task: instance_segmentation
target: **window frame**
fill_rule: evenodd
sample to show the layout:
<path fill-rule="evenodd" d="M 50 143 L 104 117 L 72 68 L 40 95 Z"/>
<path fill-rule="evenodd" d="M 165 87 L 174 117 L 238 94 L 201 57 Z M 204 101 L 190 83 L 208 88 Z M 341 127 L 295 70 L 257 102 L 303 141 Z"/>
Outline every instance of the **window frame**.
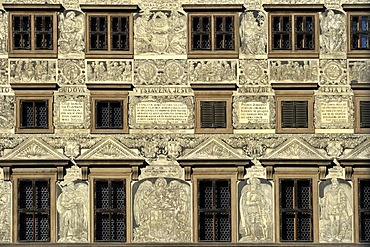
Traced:
<path fill-rule="evenodd" d="M 129 132 L 128 123 L 128 92 L 110 91 L 109 92 L 105 91 L 91 91 L 91 133 L 103 134 L 106 133 L 127 133 Z M 123 127 L 121 128 L 96 128 L 97 115 L 96 108 L 95 106 L 98 101 L 122 101 L 122 123 Z"/>
<path fill-rule="evenodd" d="M 25 133 L 32 134 L 41 133 L 45 134 L 54 132 L 53 117 L 53 91 L 32 91 L 32 92 L 23 90 L 21 91 L 15 91 L 16 116 L 16 124 L 15 133 Z M 25 128 L 21 126 L 21 121 L 22 109 L 21 105 L 22 101 L 47 101 L 47 107 L 48 107 L 47 111 L 48 127 L 46 128 Z"/>
<path fill-rule="evenodd" d="M 37 243 L 55 243 L 57 234 L 56 229 L 56 197 L 56 172 L 50 170 L 36 171 L 40 174 L 26 172 L 21 168 L 22 171 L 17 171 L 17 169 L 13 169 L 13 177 L 12 181 L 13 187 L 13 195 L 16 195 L 13 197 L 13 239 L 13 243 L 30 243 L 28 244 Z M 50 205 L 49 215 L 50 223 L 50 230 L 49 228 L 50 236 L 50 241 L 46 242 L 36 241 L 19 241 L 19 235 L 18 202 L 19 202 L 18 197 L 18 182 L 21 180 L 49 180 L 49 184 L 50 198 L 49 197 Z M 18 229 L 14 229 L 16 227 Z"/>
<path fill-rule="evenodd" d="M 282 134 L 283 133 L 315 133 L 314 124 L 314 95 L 312 90 L 292 91 L 290 90 L 283 91 L 275 90 L 276 102 L 276 133 Z M 308 128 L 282 128 L 282 101 L 308 101 L 308 110 L 307 114 L 308 124 Z"/>
<path fill-rule="evenodd" d="M 319 23 L 318 12 L 301 12 L 294 12 L 286 10 L 286 11 L 273 12 L 269 12 L 268 15 L 269 24 L 268 27 L 269 42 L 268 47 L 268 58 L 290 58 L 294 57 L 299 58 L 319 58 Z M 315 28 L 314 32 L 315 49 L 311 50 L 295 50 L 296 40 L 296 33 L 294 29 L 295 25 L 295 16 L 302 16 L 304 17 L 309 16 L 313 16 L 315 21 L 314 28 Z M 288 50 L 279 50 L 273 49 L 273 44 L 272 39 L 273 33 L 272 18 L 275 16 L 289 16 L 291 19 L 292 29 L 291 33 L 292 45 L 291 43 L 292 49 Z"/>
<path fill-rule="evenodd" d="M 110 243 L 131 243 L 132 235 L 131 229 L 132 227 L 132 220 L 129 212 L 132 212 L 131 205 L 131 181 L 132 183 L 131 176 L 131 168 L 90 168 L 89 181 L 90 192 L 92 196 L 92 203 L 90 203 L 90 230 L 91 228 L 90 234 L 90 238 L 93 243 L 99 243 L 103 244 Z M 125 180 L 126 204 L 126 242 L 118 241 L 95 241 L 95 221 L 94 206 L 95 201 L 94 180 Z"/>
<path fill-rule="evenodd" d="M 357 133 L 362 134 L 366 134 L 370 133 L 370 128 L 361 128 L 360 121 L 361 121 L 360 103 L 362 101 L 370 101 L 370 91 L 365 89 L 361 90 L 362 89 L 358 90 L 353 90 L 354 94 L 353 98 L 354 104 L 354 111 L 355 116 L 354 127 L 354 132 Z"/>
<path fill-rule="evenodd" d="M 192 181 L 193 185 L 193 243 L 229 243 L 229 244 L 237 242 L 237 223 L 238 225 L 237 216 L 237 204 L 238 206 L 237 197 L 237 168 L 215 168 L 211 170 L 208 168 L 193 168 Z M 199 221 L 198 216 L 198 180 L 220 180 L 218 179 L 226 180 L 230 180 L 231 202 L 231 238 L 229 242 L 205 241 L 199 241 L 199 230 L 198 225 Z"/>
<path fill-rule="evenodd" d="M 106 11 L 90 10 L 85 13 L 86 17 L 85 22 L 86 29 L 85 40 L 85 45 L 86 49 L 85 56 L 87 58 L 103 58 L 101 57 L 108 58 L 133 58 L 133 45 L 134 47 L 133 30 L 134 27 L 133 22 L 133 14 L 127 11 L 117 11 L 119 10 L 114 11 L 104 10 Z M 128 17 L 129 25 L 128 37 L 129 47 L 127 51 L 123 50 L 118 50 L 116 51 L 111 49 L 111 39 L 112 41 L 111 32 L 111 17 L 113 16 L 124 17 Z M 90 29 L 89 18 L 90 16 L 107 17 L 107 29 L 106 33 L 107 37 L 107 50 L 94 50 L 90 49 Z"/>
<path fill-rule="evenodd" d="M 369 49 L 352 49 L 351 20 L 352 16 L 368 16 L 369 18 L 369 23 L 370 21 L 370 12 L 362 11 L 366 8 L 364 5 L 364 8 L 357 9 L 360 11 L 357 11 L 351 10 L 347 12 L 347 57 L 350 58 L 370 58 L 370 46 Z M 370 34 L 370 27 L 368 27 L 369 31 Z M 369 39 L 370 41 L 370 36 Z"/>
<path fill-rule="evenodd" d="M 232 118 L 232 92 L 228 91 L 209 91 L 205 92 L 195 92 L 195 112 L 196 116 L 195 125 L 195 133 L 233 133 Z M 201 128 L 201 101 L 226 101 L 226 128 Z"/>
<path fill-rule="evenodd" d="M 61 8 L 61 4 L 3 4 L 5 9 L 9 12 L 9 23 L 8 21 L 9 29 L 9 58 L 57 58 L 58 46 L 57 42 L 58 32 L 58 24 L 57 11 Z M 35 47 L 35 38 L 34 40 L 35 30 L 34 17 L 37 16 L 52 16 L 53 20 L 53 32 L 52 36 L 53 50 L 36 50 Z M 12 17 L 16 15 L 24 16 L 28 15 L 31 16 L 31 26 L 30 31 L 31 50 L 19 49 L 13 49 L 13 28 Z"/>

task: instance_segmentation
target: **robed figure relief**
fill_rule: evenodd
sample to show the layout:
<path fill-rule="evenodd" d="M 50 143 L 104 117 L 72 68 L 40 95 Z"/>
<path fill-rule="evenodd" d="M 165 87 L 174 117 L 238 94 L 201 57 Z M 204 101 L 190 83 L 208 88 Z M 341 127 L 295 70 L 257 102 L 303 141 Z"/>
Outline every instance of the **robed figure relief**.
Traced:
<path fill-rule="evenodd" d="M 247 185 L 244 186 L 241 191 L 241 195 L 239 205 L 240 210 L 239 233 L 241 237 L 240 242 L 271 242 L 273 239 L 273 233 L 272 229 L 273 225 L 273 211 L 271 198 L 273 198 L 272 187 L 269 183 L 264 183 L 262 184 L 260 179 L 253 177 L 247 180 Z"/>
<path fill-rule="evenodd" d="M 58 221 L 59 231 L 58 242 L 88 242 L 88 208 L 89 204 L 88 195 L 88 187 L 87 183 L 83 182 L 73 181 L 64 181 L 59 184 L 62 191 L 57 200 Z"/>
<path fill-rule="evenodd" d="M 134 196 L 134 218 L 135 222 L 134 227 L 134 242 L 191 242 L 191 201 L 190 186 L 186 183 L 173 180 L 168 183 L 166 179 L 160 177 L 154 181 L 154 185 L 150 180 L 143 181 L 139 186 Z"/>

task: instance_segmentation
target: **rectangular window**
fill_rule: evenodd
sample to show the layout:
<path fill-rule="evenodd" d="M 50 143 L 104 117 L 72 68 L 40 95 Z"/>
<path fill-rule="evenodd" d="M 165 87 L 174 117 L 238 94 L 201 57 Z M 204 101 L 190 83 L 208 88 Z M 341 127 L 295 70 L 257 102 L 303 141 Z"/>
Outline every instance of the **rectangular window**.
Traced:
<path fill-rule="evenodd" d="M 369 133 L 370 129 L 370 103 L 369 92 L 368 92 L 364 90 L 354 90 L 355 95 L 354 99 L 355 113 L 355 133 Z"/>
<path fill-rule="evenodd" d="M 282 179 L 280 182 L 280 237 L 281 241 L 313 241 L 313 218 L 312 195 L 312 183 L 311 179 Z"/>
<path fill-rule="evenodd" d="M 50 242 L 50 193 L 49 180 L 18 180 L 18 241 L 33 241 Z"/>
<path fill-rule="evenodd" d="M 102 101 L 98 100 L 100 101 L 95 101 L 96 120 L 96 124 L 95 128 L 98 129 L 122 129 L 123 127 L 123 101 Z"/>
<path fill-rule="evenodd" d="M 370 101 L 359 101 L 360 111 L 360 128 L 369 128 L 370 130 Z"/>
<path fill-rule="evenodd" d="M 201 114 L 201 128 L 226 128 L 226 123 L 227 125 L 226 118 L 226 108 L 227 102 L 225 101 L 202 101 L 200 102 Z"/>
<path fill-rule="evenodd" d="M 132 55 L 133 49 L 133 45 L 132 38 L 133 34 L 132 19 L 132 15 L 123 13 L 117 14 L 109 13 L 111 14 L 92 13 L 88 13 L 87 16 L 88 33 L 87 38 L 87 54 L 94 55 L 94 54 L 113 55 Z"/>
<path fill-rule="evenodd" d="M 55 12 L 45 12 L 39 13 L 33 12 L 15 12 L 10 12 L 10 46 L 9 53 L 11 57 L 56 57 L 57 51 L 57 18 Z"/>
<path fill-rule="evenodd" d="M 126 218 L 126 181 L 121 179 L 108 180 L 106 179 L 98 179 L 94 181 L 94 207 L 95 231 L 94 235 L 97 242 L 104 241 L 115 241 L 126 242 L 126 225 L 127 227 Z"/>
<path fill-rule="evenodd" d="M 350 49 L 353 50 L 370 50 L 370 16 L 368 15 L 350 15 Z"/>
<path fill-rule="evenodd" d="M 281 112 L 282 124 L 282 128 L 308 128 L 308 102 L 306 101 L 281 101 Z"/>
<path fill-rule="evenodd" d="M 20 128 L 31 129 L 46 129 L 49 127 L 48 118 L 48 100 L 21 100 L 20 103 L 20 109 L 21 113 L 20 118 L 21 118 L 20 123 L 21 123 Z"/>
<path fill-rule="evenodd" d="M 198 227 L 199 233 L 198 235 L 199 241 L 220 241 L 231 242 L 231 191 L 230 180 L 205 180 L 198 180 Z"/>
<path fill-rule="evenodd" d="M 358 204 L 359 210 L 359 221 L 360 225 L 359 230 L 360 238 L 360 242 L 370 242 L 370 180 L 366 179 L 360 179 L 359 182 L 359 206 Z"/>

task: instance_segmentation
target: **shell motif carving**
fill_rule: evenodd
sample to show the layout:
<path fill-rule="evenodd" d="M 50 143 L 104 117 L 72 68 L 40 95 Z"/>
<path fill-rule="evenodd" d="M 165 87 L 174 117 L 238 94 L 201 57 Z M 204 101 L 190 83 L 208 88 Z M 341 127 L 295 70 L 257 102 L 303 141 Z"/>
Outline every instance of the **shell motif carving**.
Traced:
<path fill-rule="evenodd" d="M 186 183 L 173 180 L 169 182 L 164 178 L 158 178 L 154 181 L 146 180 L 139 184 L 138 188 L 134 196 L 134 242 L 191 242 L 191 197 L 190 186 Z"/>

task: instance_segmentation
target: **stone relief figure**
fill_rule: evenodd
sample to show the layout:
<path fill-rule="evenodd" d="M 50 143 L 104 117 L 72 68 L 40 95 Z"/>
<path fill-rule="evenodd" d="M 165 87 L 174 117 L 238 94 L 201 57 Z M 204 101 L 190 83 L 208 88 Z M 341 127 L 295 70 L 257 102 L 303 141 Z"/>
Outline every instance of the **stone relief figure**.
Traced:
<path fill-rule="evenodd" d="M 58 42 L 59 48 L 59 52 L 63 54 L 74 53 L 82 53 L 84 48 L 84 15 L 82 14 L 76 15 L 76 11 L 68 11 L 60 14 L 60 20 L 59 24 L 60 36 Z"/>
<path fill-rule="evenodd" d="M 135 21 L 135 52 L 140 53 L 174 54 L 185 54 L 186 48 L 186 16 L 176 10 L 171 11 L 162 11 L 154 12 L 144 11 Z"/>
<path fill-rule="evenodd" d="M 3 242 L 10 242 L 11 238 L 11 182 L 7 182 L 2 180 L 0 180 L 0 231 L 0 243 Z"/>
<path fill-rule="evenodd" d="M 325 54 L 334 54 L 338 52 L 344 52 L 345 50 L 346 35 L 345 30 L 346 25 L 345 20 L 345 15 L 340 13 L 335 14 L 333 10 L 329 10 L 324 14 L 320 14 L 320 29 L 321 27 L 320 41 L 321 51 Z"/>
<path fill-rule="evenodd" d="M 283 61 L 277 60 L 275 61 L 270 61 L 270 77 L 271 81 L 289 81 L 312 82 L 318 82 L 318 65 L 317 61 L 293 61 L 291 60 L 287 61 Z"/>
<path fill-rule="evenodd" d="M 89 201 L 88 194 L 88 184 L 79 180 L 71 179 L 65 179 L 64 181 L 58 184 L 61 189 L 61 193 L 58 197 L 57 202 L 58 222 L 59 230 L 58 241 L 63 243 L 68 242 L 88 242 L 88 221 L 89 223 L 88 214 Z"/>
<path fill-rule="evenodd" d="M 349 72 L 350 81 L 353 82 L 357 83 L 370 82 L 370 61 L 368 60 L 366 61 L 350 61 L 349 64 L 350 71 Z"/>
<path fill-rule="evenodd" d="M 16 60 L 14 61 L 10 61 L 10 82 L 19 82 L 23 83 L 32 82 L 55 82 L 56 74 L 56 65 L 55 61 L 45 60 Z"/>
<path fill-rule="evenodd" d="M 134 218 L 135 222 L 134 229 L 134 242 L 191 242 L 191 198 L 190 187 L 188 184 L 173 180 L 168 184 L 166 178 L 157 178 L 153 184 L 150 180 L 143 181 L 139 186 L 134 196 Z"/>
<path fill-rule="evenodd" d="M 331 180 L 331 185 L 327 185 L 323 190 L 323 196 L 320 195 L 320 218 L 319 222 L 320 228 L 320 242 L 352 242 L 352 202 L 350 194 L 352 189 L 350 185 L 345 183 L 339 183 L 337 178 L 333 177 Z"/>
<path fill-rule="evenodd" d="M 232 61 L 227 61 L 193 61 L 189 63 L 189 76 L 191 81 L 196 82 L 215 82 L 228 81 L 232 81 L 236 80 L 236 62 Z"/>
<path fill-rule="evenodd" d="M 249 11 L 242 15 L 240 29 L 239 29 L 241 40 L 241 49 L 242 53 L 249 54 L 257 55 L 266 53 L 267 40 L 266 23 L 266 16 L 263 12 L 259 11 Z"/>
<path fill-rule="evenodd" d="M 238 241 L 243 242 L 268 242 L 273 240 L 272 223 L 273 214 L 272 207 L 272 203 L 271 199 L 273 195 L 271 186 L 267 184 L 261 184 L 260 179 L 253 177 L 248 179 L 246 187 L 245 185 L 241 191 L 240 206 L 240 213 L 239 232 L 242 238 Z"/>
<path fill-rule="evenodd" d="M 0 9 L 0 54 L 2 53 L 6 53 L 7 51 L 7 45 L 8 41 L 7 38 L 8 30 L 7 32 L 8 19 L 7 15 L 4 11 L 3 13 Z"/>
<path fill-rule="evenodd" d="M 129 61 L 120 61 L 117 60 L 113 61 L 87 61 L 87 77 L 88 81 L 92 82 L 111 81 L 118 81 L 120 82 L 127 81 L 131 82 L 132 78 L 131 74 L 132 70 L 132 63 Z"/>

